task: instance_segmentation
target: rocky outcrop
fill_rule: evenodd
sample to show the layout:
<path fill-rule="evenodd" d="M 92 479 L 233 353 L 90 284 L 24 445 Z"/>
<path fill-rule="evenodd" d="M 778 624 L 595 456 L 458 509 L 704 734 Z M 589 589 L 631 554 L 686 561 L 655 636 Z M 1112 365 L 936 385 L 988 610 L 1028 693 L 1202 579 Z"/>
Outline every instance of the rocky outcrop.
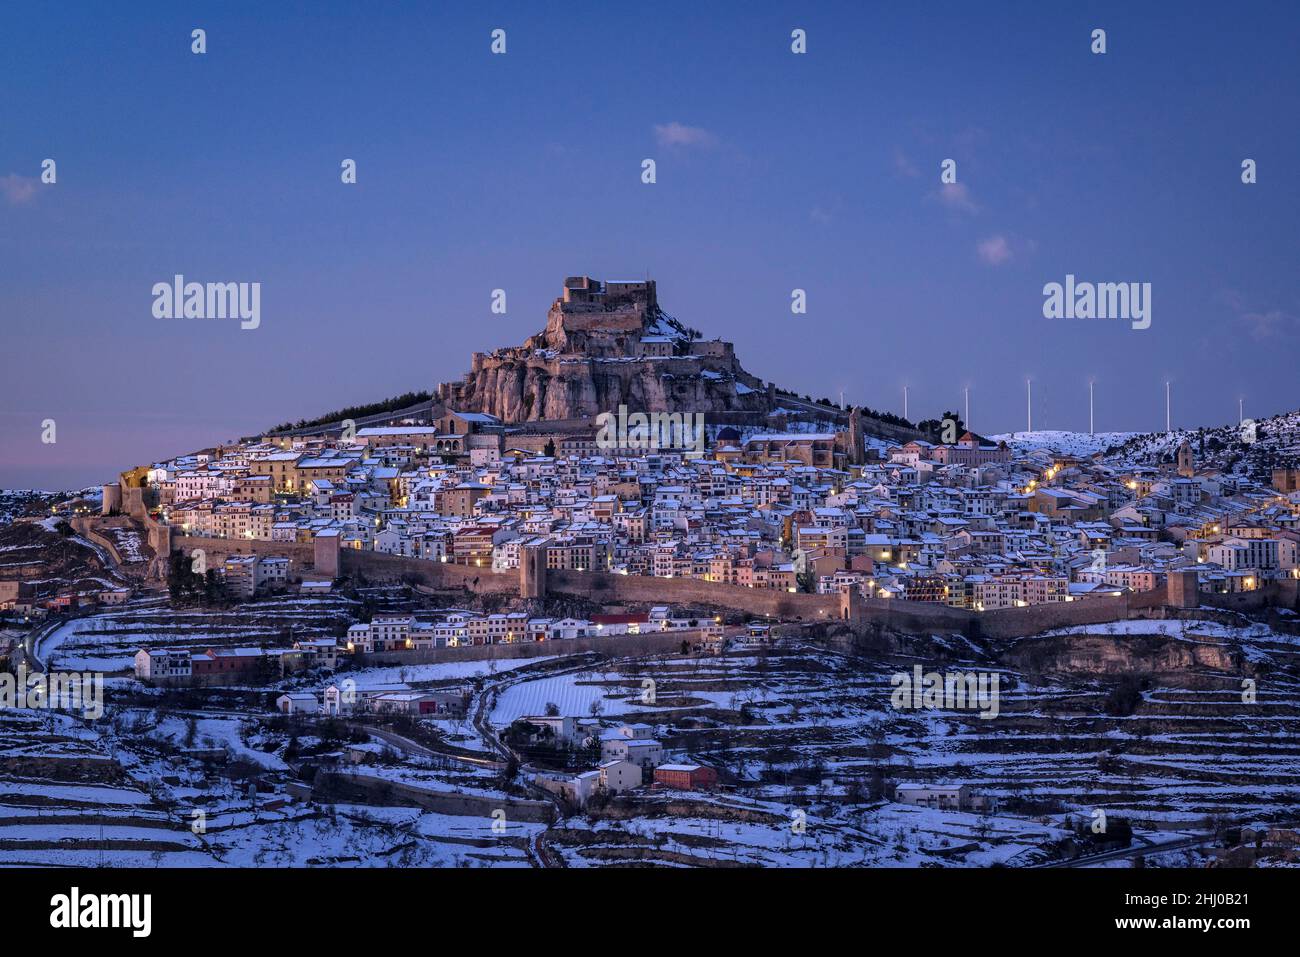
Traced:
<path fill-rule="evenodd" d="M 762 381 L 746 372 L 736 360 L 731 342 L 707 341 L 658 309 L 653 282 L 607 284 L 585 277 L 566 278 L 564 294 L 551 305 L 545 329 L 519 346 L 474 355 L 470 372 L 459 382 L 441 384 L 437 391 L 438 400 L 450 409 L 489 413 L 511 423 L 588 418 L 626 406 L 630 411 L 703 413 L 734 412 L 770 413 L 775 395 Z"/>
<path fill-rule="evenodd" d="M 1158 635 L 1072 635 L 1030 639 L 1017 643 L 1006 657 L 1007 662 L 1022 670 L 1037 673 L 1103 675 L 1146 674 L 1183 674 L 1196 671 L 1240 673 L 1244 665 L 1240 652 L 1229 645 L 1207 641 L 1190 641 Z"/>
<path fill-rule="evenodd" d="M 590 417 L 625 405 L 632 410 L 652 412 L 768 411 L 770 404 L 767 393 L 755 378 L 742 373 L 710 369 L 708 361 L 695 357 L 617 360 L 576 357 L 523 356 L 510 354 L 476 359 L 475 368 L 458 384 L 441 387 L 439 395 L 449 406 L 458 410 L 490 413 L 509 423 Z"/>

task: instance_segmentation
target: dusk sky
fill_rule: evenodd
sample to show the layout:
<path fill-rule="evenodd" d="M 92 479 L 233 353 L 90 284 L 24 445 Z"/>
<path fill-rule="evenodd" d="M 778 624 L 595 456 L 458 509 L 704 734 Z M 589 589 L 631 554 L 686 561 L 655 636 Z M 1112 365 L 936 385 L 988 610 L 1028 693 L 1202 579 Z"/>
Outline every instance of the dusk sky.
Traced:
<path fill-rule="evenodd" d="M 1235 422 L 1239 395 L 1256 418 L 1299 408 L 1300 274 L 1296 259 L 1300 211 L 1300 9 L 1292 2 L 1229 5 L 1042 3 L 715 3 L 583 4 L 10 4 L 0 31 L 0 487 L 60 488 L 109 481 L 118 471 L 302 418 L 460 378 L 475 351 L 516 344 L 539 330 L 565 275 L 656 279 L 663 308 L 708 336 L 731 340 L 748 371 L 796 390 L 901 413 L 904 382 L 914 420 L 961 407 L 963 386 L 971 387 L 971 425 L 985 434 L 1025 428 L 1025 376 L 1034 378 L 1035 428 L 1087 430 L 1087 379 L 1096 377 L 1098 430 L 1163 429 L 1165 378 L 1173 381 L 1175 427 Z M 1043 286 L 1070 275 L 1092 282 L 1150 282 L 1152 327 L 1136 331 L 1128 321 L 1043 318 Z M 261 323 L 154 318 L 151 288 L 179 273 L 196 282 L 261 282 Z M 941 187 L 940 163 L 956 159 L 958 186 Z M 807 289 L 808 314 L 791 315 L 791 289 Z M 507 55 L 490 54 L 490 31 L 507 30 Z M 508 315 L 491 314 L 492 289 L 507 290 Z M 808 53 L 791 54 L 791 29 L 807 30 Z M 344 158 L 357 160 L 357 185 L 339 182 Z M 1107 30 L 1107 53 L 1090 53 L 1090 31 Z M 57 184 L 40 183 L 43 159 L 57 161 Z M 191 53 L 193 28 L 207 30 L 207 53 Z M 641 183 L 642 159 L 656 159 L 657 183 Z M 1258 183 L 1241 183 L 1244 158 L 1258 162 Z M 44 419 L 57 422 L 57 442 L 41 443 Z"/>

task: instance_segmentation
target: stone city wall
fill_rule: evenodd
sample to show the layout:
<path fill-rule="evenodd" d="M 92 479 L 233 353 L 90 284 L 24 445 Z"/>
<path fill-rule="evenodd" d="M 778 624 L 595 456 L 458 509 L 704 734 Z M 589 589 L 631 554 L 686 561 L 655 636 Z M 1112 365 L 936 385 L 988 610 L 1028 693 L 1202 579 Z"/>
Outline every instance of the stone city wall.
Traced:
<path fill-rule="evenodd" d="M 1007 640 L 1053 629 L 1161 615 L 1167 604 L 1166 589 L 1162 586 L 1152 591 L 1112 598 L 1102 597 L 976 612 L 935 603 L 865 598 L 854 602 L 854 619 L 907 632 L 954 632 Z M 842 618 L 841 596 L 783 592 L 683 578 L 674 579 L 550 569 L 546 574 L 546 594 L 585 598 L 607 606 L 631 604 L 701 607 L 794 621 L 829 621 Z M 371 581 L 409 582 L 438 590 L 466 590 L 476 594 L 519 595 L 521 574 L 516 570 L 507 572 L 343 548 L 340 554 L 342 574 L 361 574 Z M 230 554 L 284 555 L 293 559 L 295 575 L 314 566 L 313 544 L 202 538 L 181 535 L 174 540 L 175 547 L 189 554 L 197 547 L 205 550 L 209 563 L 218 563 Z M 1256 610 L 1272 605 L 1295 607 L 1298 582 L 1284 579 L 1256 592 L 1232 596 L 1200 594 L 1203 605 L 1230 610 Z"/>

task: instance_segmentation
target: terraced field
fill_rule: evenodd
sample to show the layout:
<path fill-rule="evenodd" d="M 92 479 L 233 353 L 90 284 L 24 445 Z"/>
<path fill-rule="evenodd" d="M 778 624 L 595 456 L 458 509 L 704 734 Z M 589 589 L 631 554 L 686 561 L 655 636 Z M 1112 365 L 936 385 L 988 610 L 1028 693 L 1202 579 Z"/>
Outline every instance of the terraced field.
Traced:
<path fill-rule="evenodd" d="M 722 771 L 732 799 L 757 800 L 783 821 L 800 806 L 847 830 L 826 854 L 880 861 L 854 831 L 892 848 L 909 815 L 920 815 L 921 834 L 938 819 L 952 841 L 977 844 L 955 858 L 968 865 L 1008 859 L 996 842 L 980 839 L 976 831 L 1012 833 L 1030 824 L 1039 842 L 1057 838 L 1066 819 L 1090 820 L 1096 810 L 1129 820 L 1144 834 L 1200 828 L 1209 820 L 1293 819 L 1300 815 L 1300 743 L 1294 734 L 1300 706 L 1295 637 L 1260 626 L 1228 628 L 1210 621 L 1129 622 L 1127 635 L 1067 634 L 1030 639 L 1003 647 L 976 648 L 961 638 L 910 640 L 890 654 L 860 657 L 804 642 L 735 650 L 715 659 L 660 658 L 620 671 L 617 666 L 516 685 L 501 695 L 491 714 L 498 727 L 548 701 L 588 708 L 594 700 L 603 716 L 652 724 L 675 760 L 699 761 Z M 920 663 L 926 671 L 983 671 L 1000 676 L 999 714 L 987 720 L 974 711 L 894 709 L 892 677 Z M 966 783 L 998 802 L 995 815 L 968 815 L 907 808 L 880 800 L 899 782 Z M 1088 658 L 1079 641 L 1116 645 L 1128 671 L 1112 674 L 1104 656 L 1090 670 L 1043 675 L 1027 663 Z M 1196 653 L 1227 665 L 1165 672 L 1160 665 Z M 661 848 L 653 836 L 679 827 L 677 814 L 653 818 L 642 849 Z M 942 850 L 915 834 L 902 842 L 910 849 Z M 654 678 L 655 704 L 642 700 L 646 677 Z M 1129 703 L 1117 709 L 1117 689 L 1131 683 Z M 1246 676 L 1256 683 L 1254 700 L 1242 700 Z M 599 833 L 620 828 L 602 821 L 590 828 Z"/>
<path fill-rule="evenodd" d="M 203 609 L 171 609 L 164 598 L 136 601 L 115 610 L 69 621 L 43 639 L 36 649 L 37 656 L 51 668 L 76 671 L 89 670 L 116 673 L 132 670 L 134 654 L 142 648 L 178 648 L 198 652 L 208 648 L 265 645 L 287 645 L 294 639 L 341 636 L 354 619 L 355 603 L 341 596 L 310 597 L 287 597 L 266 600 L 227 611 Z"/>
<path fill-rule="evenodd" d="M 528 866 L 528 844 L 540 826 L 511 821 L 497 831 L 488 817 L 437 814 L 410 807 L 288 803 L 272 792 L 251 799 L 241 784 L 156 744 L 167 741 L 176 729 L 141 725 L 138 713 L 117 713 L 114 720 L 90 729 L 63 715 L 0 711 L 0 866 L 176 867 L 193 866 Z M 222 744 L 214 735 L 228 734 L 245 758 L 251 749 L 239 737 L 247 734 L 256 744 L 256 722 L 229 717 L 200 718 L 200 746 Z M 273 750 L 258 763 L 272 770 L 285 764 Z"/>
<path fill-rule="evenodd" d="M 127 675 L 107 679 L 107 713 L 98 722 L 46 711 L 0 711 L 0 864 L 451 866 L 976 866 L 1029 864 L 1098 812 L 1131 822 L 1140 845 L 1204 831 L 1208 822 L 1290 821 L 1300 817 L 1299 639 L 1286 624 L 1273 627 L 1206 615 L 1203 619 L 1135 622 L 1096 630 L 1076 629 L 1000 645 L 976 644 L 957 636 L 788 637 L 733 647 L 720 657 L 669 655 L 636 659 L 548 658 L 498 668 L 463 661 L 353 672 L 359 687 L 472 683 L 472 709 L 499 732 L 517 718 L 555 708 L 603 728 L 644 721 L 665 745 L 667 761 L 704 763 L 720 771 L 723 787 L 714 793 L 644 789 L 559 816 L 552 825 L 509 820 L 498 830 L 485 809 L 540 800 L 526 782 L 548 763 L 535 749 L 513 779 L 473 721 L 426 720 L 397 740 L 362 728 L 286 722 L 268 708 L 269 688 L 217 688 L 185 693 L 165 706 Z M 334 598 L 258 603 L 257 612 L 175 612 L 147 602 L 66 624 L 42 648 L 60 668 L 126 667 L 140 646 L 198 647 L 278 642 L 287 628 L 297 637 L 333 633 L 353 616 L 349 601 Z M 974 672 L 998 678 L 997 711 L 894 707 L 895 679 L 919 665 L 924 672 Z M 944 811 L 895 803 L 893 786 L 901 782 L 966 783 L 996 804 L 982 812 Z M 285 790 L 303 768 L 322 764 L 365 785 L 306 804 Z M 344 748 L 348 739 L 371 742 L 367 766 L 352 772 Z M 434 797 L 418 808 L 385 785 L 413 787 Z M 1193 849 L 1151 857 L 1172 864 L 1201 859 Z"/>

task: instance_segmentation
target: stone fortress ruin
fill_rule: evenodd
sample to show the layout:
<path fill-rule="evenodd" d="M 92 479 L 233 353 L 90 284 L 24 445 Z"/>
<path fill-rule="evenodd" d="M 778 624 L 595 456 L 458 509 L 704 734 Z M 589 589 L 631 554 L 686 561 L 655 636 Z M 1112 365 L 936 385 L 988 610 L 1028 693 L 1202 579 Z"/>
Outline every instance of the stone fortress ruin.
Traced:
<path fill-rule="evenodd" d="M 439 385 L 435 398 L 448 408 L 492 414 L 508 424 L 585 419 L 622 406 L 647 412 L 748 413 L 761 416 L 777 408 L 775 388 L 742 369 L 731 342 L 705 339 L 660 309 L 654 280 L 602 281 L 586 276 L 566 277 L 561 295 L 552 302 L 544 331 L 528 338 L 523 345 L 473 355 L 471 369 L 461 381 Z"/>
<path fill-rule="evenodd" d="M 737 360 L 732 342 L 706 338 L 661 309 L 654 280 L 603 281 L 584 275 L 565 278 L 561 294 L 551 303 L 545 327 L 519 345 L 473 354 L 470 371 L 457 381 L 440 383 L 429 398 L 410 406 L 364 416 L 352 422 L 357 429 L 397 426 L 395 441 L 412 441 L 404 427 L 438 425 L 438 451 L 445 442 L 453 452 L 469 451 L 464 436 L 471 432 L 483 433 L 477 443 L 544 454 L 596 455 L 599 415 L 682 416 L 707 425 L 709 441 L 744 442 L 747 436 L 767 434 L 778 455 L 791 440 L 791 433 L 820 433 L 828 455 L 843 464 L 865 461 L 865 434 L 900 443 L 923 436 L 916 430 L 821 402 L 802 398 L 746 371 Z M 334 420 L 265 434 L 262 439 L 289 449 L 294 441 L 339 436 L 346 420 Z M 448 415 L 461 424 L 448 427 Z"/>

